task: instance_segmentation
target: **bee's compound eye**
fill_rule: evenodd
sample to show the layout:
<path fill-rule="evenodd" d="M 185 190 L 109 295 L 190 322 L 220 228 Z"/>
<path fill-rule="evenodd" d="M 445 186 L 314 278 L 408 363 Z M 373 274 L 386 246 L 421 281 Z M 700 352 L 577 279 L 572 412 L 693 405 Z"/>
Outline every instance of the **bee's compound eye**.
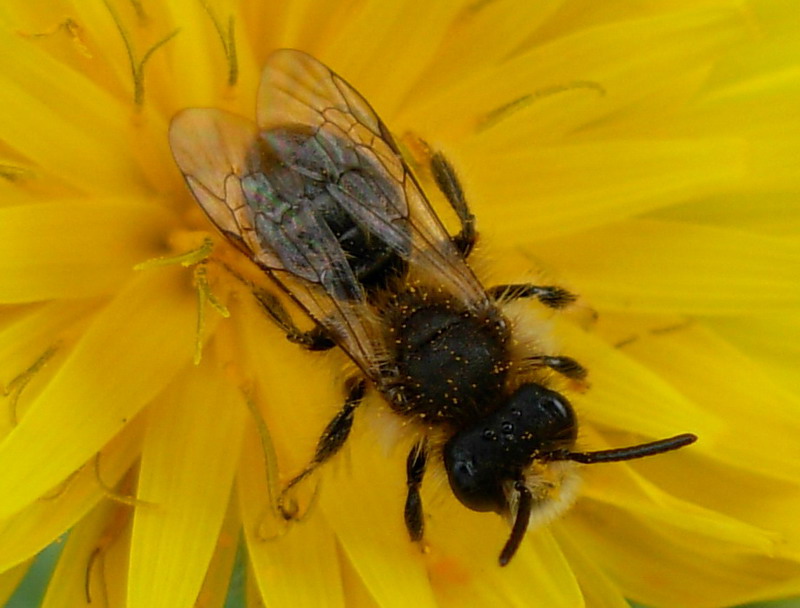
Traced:
<path fill-rule="evenodd" d="M 553 421 L 563 421 L 569 423 L 574 423 L 574 414 L 571 406 L 567 400 L 560 394 L 549 391 L 551 393 L 544 396 L 540 399 L 540 404 L 544 412 L 546 412 Z"/>
<path fill-rule="evenodd" d="M 485 432 L 469 432 L 454 436 L 444 447 L 444 458 L 445 466 L 452 491 L 462 504 L 472 510 L 481 512 L 490 511 L 502 512 L 505 508 L 506 502 L 495 460 L 487 451 L 487 447 L 496 443 L 487 440 Z"/>
<path fill-rule="evenodd" d="M 571 404 L 562 394 L 533 383 L 520 386 L 511 397 L 508 406 L 511 411 L 518 410 L 522 413 L 517 432 L 527 437 L 524 443 L 531 442 L 530 449 L 537 451 L 544 451 L 571 446 L 577 435 L 577 421 Z"/>

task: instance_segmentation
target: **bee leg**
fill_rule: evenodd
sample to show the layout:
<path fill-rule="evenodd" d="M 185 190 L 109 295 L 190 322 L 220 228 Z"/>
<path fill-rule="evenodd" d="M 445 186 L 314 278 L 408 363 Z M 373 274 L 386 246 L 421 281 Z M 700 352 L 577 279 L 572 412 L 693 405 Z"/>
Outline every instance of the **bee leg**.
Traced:
<path fill-rule="evenodd" d="M 493 286 L 486 291 L 495 300 L 511 301 L 521 298 L 527 298 L 534 297 L 547 307 L 555 309 L 561 309 L 571 304 L 577 300 L 577 296 L 561 287 L 555 286 L 540 286 L 529 284 L 504 284 Z"/>
<path fill-rule="evenodd" d="M 253 293 L 260 306 L 267 314 L 286 334 L 288 340 L 309 350 L 316 351 L 327 350 L 333 348 L 335 344 L 322 327 L 318 325 L 307 331 L 300 330 L 296 325 L 277 297 L 268 291 L 252 286 Z"/>
<path fill-rule="evenodd" d="M 531 357 L 530 360 L 534 361 L 559 373 L 569 379 L 583 381 L 586 377 L 588 372 L 586 368 L 574 359 L 570 357 L 562 356 L 551 356 L 543 355 L 541 356 Z"/>
<path fill-rule="evenodd" d="M 430 159 L 430 165 L 433 176 L 440 190 L 445 196 L 458 217 L 461 224 L 461 231 L 456 236 L 452 237 L 452 241 L 461 254 L 465 259 L 470 254 L 477 240 L 477 234 L 475 226 L 475 216 L 470 212 L 462 186 L 453 167 L 441 152 L 434 152 Z"/>
<path fill-rule="evenodd" d="M 318 441 L 314 456 L 311 461 L 302 472 L 289 481 L 280 494 L 277 506 L 282 516 L 287 520 L 296 518 L 296 509 L 293 505 L 287 504 L 287 496 L 289 491 L 338 452 L 347 440 L 352 427 L 355 409 L 360 405 L 366 391 L 366 382 L 362 379 L 353 378 L 347 382 L 347 397 L 342 408 L 327 425 Z"/>
<path fill-rule="evenodd" d="M 408 490 L 404 512 L 405 523 L 411 540 L 416 542 L 422 540 L 424 529 L 424 521 L 421 497 L 419 491 L 425 471 L 427 456 L 427 443 L 423 440 L 415 445 L 409 453 L 406 464 L 407 482 Z"/>

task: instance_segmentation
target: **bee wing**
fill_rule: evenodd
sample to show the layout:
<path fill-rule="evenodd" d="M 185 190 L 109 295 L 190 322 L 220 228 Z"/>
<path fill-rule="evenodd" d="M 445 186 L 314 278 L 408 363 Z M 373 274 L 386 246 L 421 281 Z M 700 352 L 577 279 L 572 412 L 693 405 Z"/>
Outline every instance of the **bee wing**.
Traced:
<path fill-rule="evenodd" d="M 363 197 L 358 187 L 331 188 L 330 193 L 350 215 L 367 226 L 405 259 L 420 276 L 436 275 L 437 283 L 462 299 L 467 306 L 485 306 L 486 292 L 453 246 L 449 235 L 430 205 L 404 161 L 391 134 L 367 101 L 345 81 L 326 66 L 306 53 L 291 49 L 281 49 L 271 54 L 263 71 L 259 90 L 257 115 L 259 127 L 265 129 L 291 124 L 309 126 L 321 140 L 349 141 L 358 152 L 361 163 L 372 171 L 388 176 L 394 185 L 394 191 L 383 197 Z"/>
<path fill-rule="evenodd" d="M 220 231 L 272 277 L 317 321 L 373 380 L 386 354 L 378 321 L 340 241 L 326 222 L 325 211 L 314 205 L 306 188 L 310 182 L 325 185 L 325 192 L 365 232 L 378 239 L 408 263 L 411 276 L 428 278 L 469 307 L 483 307 L 488 301 L 485 291 L 453 246 L 449 236 L 405 164 L 390 133 L 366 101 L 343 80 L 318 61 L 300 51 L 281 50 L 271 54 L 263 73 L 258 96 L 258 124 L 217 109 L 188 109 L 175 116 L 170 127 L 170 142 L 174 157 L 197 201 Z M 298 153 L 295 145 L 308 146 Z"/>
<path fill-rule="evenodd" d="M 299 205 L 293 214 L 270 213 L 271 209 L 263 209 L 248 202 L 245 184 L 253 178 L 251 153 L 259 134 L 258 126 L 243 118 L 217 109 L 197 108 L 184 110 L 174 117 L 170 126 L 169 139 L 174 158 L 194 196 L 212 222 L 228 239 L 263 269 L 268 271 L 306 310 L 310 315 L 324 325 L 340 345 L 365 369 L 372 369 L 381 350 L 372 337 L 376 333 L 367 327 L 373 320 L 366 312 L 365 296 L 334 234 L 313 209 Z"/>
<path fill-rule="evenodd" d="M 169 132 L 170 146 L 175 160 L 195 198 L 212 221 L 223 234 L 240 249 L 247 251 L 244 235 L 245 228 L 237 212 L 246 205 L 238 182 L 247 169 L 247 153 L 257 136 L 257 126 L 243 118 L 217 109 L 205 108 L 191 108 L 179 112 L 171 121 Z"/>

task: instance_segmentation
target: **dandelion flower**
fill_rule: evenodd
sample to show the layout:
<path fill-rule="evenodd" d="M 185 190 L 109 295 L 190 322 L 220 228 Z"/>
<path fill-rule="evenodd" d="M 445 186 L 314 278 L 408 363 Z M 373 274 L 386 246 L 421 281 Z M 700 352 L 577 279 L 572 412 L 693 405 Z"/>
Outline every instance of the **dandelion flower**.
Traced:
<path fill-rule="evenodd" d="M 796 10 L 767 0 L 705 0 L 605 5 L 597 2 L 283 2 L 11 2 L 0 8 L 0 266 L 0 376 L 7 409 L 0 421 L 0 589 L 5 600 L 38 552 L 59 539 L 64 545 L 42 605 L 222 606 L 240 542 L 245 548 L 248 598 L 270 605 L 456 605 L 627 606 L 626 597 L 651 606 L 711 607 L 800 594 L 798 348 L 786 339 L 800 327 L 800 170 L 800 44 Z M 445 152 L 463 179 L 482 236 L 474 265 L 487 284 L 547 279 L 581 295 L 575 311 L 548 315 L 531 303 L 517 303 L 508 311 L 590 369 L 589 390 L 571 395 L 580 416 L 580 445 L 599 450 L 694 431 L 701 441 L 670 456 L 585 468 L 576 504 L 557 520 L 529 532 L 516 558 L 502 570 L 495 561 L 509 529 L 497 516 L 466 511 L 441 484 L 425 485 L 427 551 L 409 542 L 401 519 L 406 478 L 403 452 L 386 448 L 377 396 L 360 410 L 347 449 L 319 472 L 318 499 L 303 521 L 273 535 L 267 515 L 278 473 L 284 482 L 307 463 L 319 434 L 341 403 L 342 353 L 303 353 L 264 317 L 245 286 L 215 261 L 236 266 L 239 254 L 215 232 L 191 197 L 171 157 L 167 135 L 170 118 L 185 107 L 217 107 L 253 119 L 260 69 L 268 55 L 280 46 L 302 49 L 328 64 L 364 94 L 396 135 L 413 134 Z"/>

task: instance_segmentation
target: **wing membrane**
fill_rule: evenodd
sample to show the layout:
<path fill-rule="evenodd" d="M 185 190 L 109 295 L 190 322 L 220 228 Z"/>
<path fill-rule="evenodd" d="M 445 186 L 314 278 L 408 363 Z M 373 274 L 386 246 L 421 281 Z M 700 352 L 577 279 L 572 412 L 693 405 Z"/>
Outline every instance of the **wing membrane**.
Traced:
<path fill-rule="evenodd" d="M 264 69 L 259 93 L 258 114 L 259 127 L 266 128 L 291 123 L 308 125 L 322 132 L 348 137 L 366 158 L 384 170 L 401 189 L 392 214 L 378 209 L 372 204 L 343 194 L 338 200 L 354 214 L 380 229 L 379 233 L 391 243 L 403 243 L 402 231 L 410 229 L 414 237 L 411 252 L 399 251 L 418 268 L 425 268 L 454 293 L 461 294 L 466 304 L 486 302 L 484 291 L 469 267 L 464 263 L 452 245 L 448 234 L 404 162 L 391 134 L 367 101 L 345 81 L 316 59 L 300 51 L 282 48 L 271 55 Z"/>
<path fill-rule="evenodd" d="M 363 286 L 353 269 L 354 260 L 330 225 L 331 206 L 404 260 L 413 276 L 433 276 L 437 285 L 461 300 L 466 308 L 484 306 L 488 300 L 482 287 L 451 244 L 450 238 L 399 154 L 391 135 L 364 98 L 324 65 L 304 53 L 288 49 L 274 52 L 265 66 L 258 96 L 257 124 L 217 109 L 188 109 L 175 116 L 169 130 L 174 157 L 197 201 L 220 231 L 284 287 L 287 292 L 330 333 L 339 346 L 375 381 L 386 358 L 377 315 L 373 312 Z"/>

